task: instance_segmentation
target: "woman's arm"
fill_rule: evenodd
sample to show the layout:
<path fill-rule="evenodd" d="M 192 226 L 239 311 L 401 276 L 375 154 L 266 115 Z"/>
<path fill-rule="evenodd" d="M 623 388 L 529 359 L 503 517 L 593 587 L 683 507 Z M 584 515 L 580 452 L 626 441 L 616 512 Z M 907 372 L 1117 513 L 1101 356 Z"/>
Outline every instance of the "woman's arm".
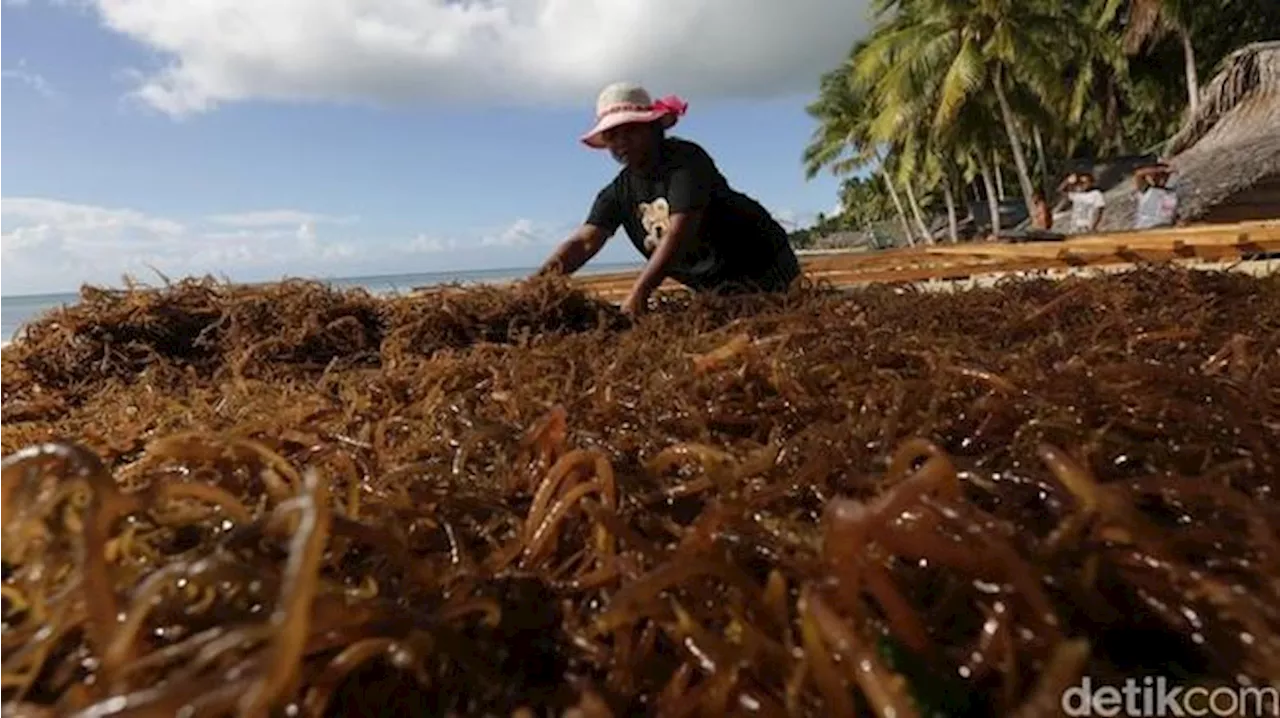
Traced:
<path fill-rule="evenodd" d="M 623 306 L 624 311 L 633 313 L 645 309 L 649 297 L 662 282 L 673 259 L 681 253 L 684 247 L 698 236 L 703 215 L 712 201 L 712 189 L 717 179 L 717 173 L 709 156 L 700 151 L 686 153 L 673 161 L 677 163 L 670 176 L 667 195 L 670 211 L 670 223 L 667 231 L 634 284 L 630 295 Z"/>
<path fill-rule="evenodd" d="M 556 250 L 537 272 L 535 276 L 543 276 L 551 274 L 560 274 L 571 275 L 599 252 L 607 239 L 603 228 L 590 224 L 584 224 L 559 245 Z"/>
<path fill-rule="evenodd" d="M 595 255 L 616 231 L 622 222 L 621 207 L 618 197 L 616 183 L 610 183 L 597 194 L 585 222 L 564 241 L 538 271 L 535 276 L 551 274 L 573 274 Z"/>
<path fill-rule="evenodd" d="M 663 238 L 634 283 L 629 296 L 623 306 L 625 310 L 632 311 L 645 307 L 649 298 L 666 276 L 667 268 L 685 243 L 692 237 L 696 236 L 701 218 L 702 210 L 692 210 L 671 215 L 668 235 Z"/>

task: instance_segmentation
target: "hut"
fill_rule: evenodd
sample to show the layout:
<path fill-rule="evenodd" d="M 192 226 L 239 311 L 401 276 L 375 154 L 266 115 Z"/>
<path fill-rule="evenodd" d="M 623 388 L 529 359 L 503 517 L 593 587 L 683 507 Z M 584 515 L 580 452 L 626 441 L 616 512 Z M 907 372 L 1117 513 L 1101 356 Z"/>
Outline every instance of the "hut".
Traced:
<path fill-rule="evenodd" d="M 1188 118 L 1178 133 L 1167 142 L 1164 155 L 1175 170 L 1174 187 L 1179 199 L 1178 222 L 1223 223 L 1280 218 L 1280 40 L 1249 44 L 1225 58 L 1209 84 L 1202 88 L 1199 112 Z M 1100 228 L 1106 231 L 1132 229 L 1136 208 L 1136 193 L 1130 179 L 1107 192 L 1107 205 Z"/>

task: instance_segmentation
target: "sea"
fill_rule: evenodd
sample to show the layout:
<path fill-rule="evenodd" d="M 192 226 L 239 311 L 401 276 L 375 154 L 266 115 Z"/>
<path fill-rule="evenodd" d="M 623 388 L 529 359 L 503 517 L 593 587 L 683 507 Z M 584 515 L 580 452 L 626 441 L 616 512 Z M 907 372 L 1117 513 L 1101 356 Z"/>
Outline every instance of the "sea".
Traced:
<path fill-rule="evenodd" d="M 339 289 L 361 287 L 377 295 L 392 295 L 409 292 L 417 288 L 447 284 L 473 284 L 502 283 L 528 277 L 536 268 L 509 268 L 501 269 L 423 273 L 414 273 L 315 279 Z M 0 319 L 3 344 L 8 344 L 21 328 L 51 310 L 79 302 L 79 293 L 54 293 L 50 294 L 17 295 L 0 297 Z M 579 276 L 626 271 L 638 271 L 643 265 L 636 263 L 592 263 L 578 272 Z"/>

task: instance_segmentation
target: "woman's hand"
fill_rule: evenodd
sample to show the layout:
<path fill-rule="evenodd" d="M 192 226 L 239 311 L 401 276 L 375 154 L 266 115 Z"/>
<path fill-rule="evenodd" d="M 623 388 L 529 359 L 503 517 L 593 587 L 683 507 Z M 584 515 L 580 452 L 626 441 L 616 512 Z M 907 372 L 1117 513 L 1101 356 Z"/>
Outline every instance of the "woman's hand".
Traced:
<path fill-rule="evenodd" d="M 700 210 L 671 214 L 671 223 L 666 234 L 661 240 L 637 278 L 627 299 L 622 306 L 622 311 L 628 316 L 634 319 L 646 310 L 649 297 L 662 283 L 668 268 L 677 253 L 679 247 L 696 234 L 702 215 Z"/>
<path fill-rule="evenodd" d="M 633 319 L 637 318 L 640 315 L 647 309 L 648 296 L 633 290 L 622 304 L 621 310 L 623 314 Z"/>

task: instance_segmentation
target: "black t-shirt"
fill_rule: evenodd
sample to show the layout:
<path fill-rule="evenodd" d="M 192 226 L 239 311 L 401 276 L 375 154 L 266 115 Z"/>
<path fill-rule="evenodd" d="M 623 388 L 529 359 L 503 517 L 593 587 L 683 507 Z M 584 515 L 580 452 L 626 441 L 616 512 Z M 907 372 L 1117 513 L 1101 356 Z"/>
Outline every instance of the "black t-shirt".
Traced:
<path fill-rule="evenodd" d="M 727 284 L 761 280 L 777 274 L 777 264 L 795 262 L 785 231 L 759 202 L 731 188 L 706 151 L 691 141 L 670 137 L 664 139 L 657 167 L 648 173 L 625 168 L 597 196 L 587 221 L 611 236 L 622 225 L 634 246 L 649 259 L 669 228 L 670 215 L 700 209 L 704 212 L 696 234 L 670 262 L 666 275 L 694 289 L 708 289 Z"/>

